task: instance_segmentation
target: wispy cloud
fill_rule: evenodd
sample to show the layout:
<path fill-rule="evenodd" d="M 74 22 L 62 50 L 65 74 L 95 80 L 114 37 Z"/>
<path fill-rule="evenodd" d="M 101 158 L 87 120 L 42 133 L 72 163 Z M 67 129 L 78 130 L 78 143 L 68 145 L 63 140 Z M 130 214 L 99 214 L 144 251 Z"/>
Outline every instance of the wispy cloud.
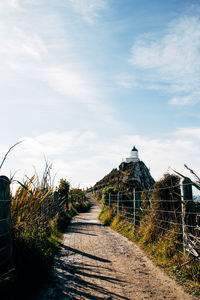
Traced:
<path fill-rule="evenodd" d="M 107 0 L 69 0 L 71 6 L 74 11 L 80 15 L 81 15 L 84 20 L 91 24 L 94 24 L 99 16 L 100 12 L 106 8 L 107 4 Z"/>
<path fill-rule="evenodd" d="M 62 177 L 68 179 L 76 187 L 79 183 L 83 187 L 93 185 L 114 168 L 118 167 L 122 161 L 122 158 L 128 157 L 133 144 L 137 145 L 140 159 L 150 168 L 152 176 L 157 180 L 162 177 L 165 172 L 170 171 L 169 167 L 189 175 L 184 168 L 185 163 L 195 170 L 200 163 L 199 151 L 200 145 L 200 127 L 187 127 L 180 128 L 171 133 L 168 138 L 153 139 L 146 136 L 138 135 L 121 135 L 112 138 L 100 137 L 97 133 L 92 130 L 83 132 L 79 131 L 59 131 L 45 132 L 39 135 L 23 137 L 24 142 L 11 152 L 4 165 L 3 173 L 9 175 L 11 169 L 13 174 L 16 170 L 22 170 L 17 173 L 18 178 L 22 177 L 22 174 L 32 175 L 34 165 L 40 174 L 44 168 L 45 163 L 44 156 L 53 163 L 52 176 L 57 173 L 57 180 Z M 2 158 L 4 150 L 0 152 Z"/>
<path fill-rule="evenodd" d="M 199 101 L 200 89 L 199 85 L 200 77 L 200 20 L 198 17 L 190 16 L 184 16 L 174 21 L 168 25 L 164 31 L 157 34 L 143 36 L 132 46 L 130 62 L 138 71 L 143 71 L 140 79 L 143 86 L 143 88 L 152 88 L 154 87 L 167 90 L 175 95 L 170 101 L 171 104 L 182 105 L 192 104 Z"/>
<path fill-rule="evenodd" d="M 136 76 L 129 74 L 122 74 L 117 76 L 116 75 L 116 80 L 119 85 L 125 88 L 139 88 L 140 86 L 139 82 L 138 81 Z"/>
<path fill-rule="evenodd" d="M 4 16 L 0 19 L 0 62 L 1 68 L 0 77 L 1 83 L 4 88 L 6 94 L 13 90 L 17 90 L 20 95 L 20 99 L 17 94 L 15 97 L 9 95 L 9 101 L 28 105 L 27 104 L 33 101 L 32 95 L 26 93 L 26 87 L 32 87 L 38 92 L 33 103 L 42 104 L 52 102 L 56 105 L 61 101 L 68 103 L 76 103 L 88 111 L 88 119 L 95 116 L 97 123 L 114 128 L 120 128 L 119 122 L 115 120 L 112 110 L 108 103 L 105 103 L 105 93 L 96 72 L 91 70 L 81 55 L 81 50 L 76 50 L 80 47 L 77 39 L 78 33 L 75 39 L 71 33 L 74 24 L 69 24 L 63 20 L 60 11 L 61 4 L 65 3 L 65 12 L 71 16 L 72 9 L 74 10 L 89 22 L 95 21 L 98 17 L 98 13 L 106 7 L 107 0 L 99 0 L 95 1 L 91 0 L 57 1 L 57 10 L 54 10 L 54 5 L 50 4 L 45 10 L 41 0 L 34 1 L 32 0 L 11 0 L 9 1 L 3 0 L 0 4 L 0 9 L 10 11 L 15 10 L 13 14 Z M 38 24 L 39 18 L 42 21 Z M 83 24 L 86 23 L 81 19 Z"/>
<path fill-rule="evenodd" d="M 4 42 L 1 47 L 0 49 L 0 53 L 4 55 L 9 59 L 13 60 L 19 58 L 19 55 L 21 59 L 27 57 L 35 59 L 41 59 L 41 55 L 47 53 L 47 48 L 44 41 L 42 39 L 38 34 L 32 33 L 26 34 L 23 30 L 16 26 L 15 25 L 12 29 L 11 28 L 9 33 L 7 32 L 8 28 L 7 29 L 5 25 L 4 28 L 1 28 L 0 37 Z M 7 35 L 7 38 L 4 37 Z"/>
<path fill-rule="evenodd" d="M 191 127 L 189 128 L 180 128 L 178 129 L 173 133 L 177 136 L 186 137 L 187 139 L 191 139 L 193 140 L 194 138 L 198 140 L 200 140 L 200 127 Z"/>
<path fill-rule="evenodd" d="M 19 1 L 17 0 L 1 0 L 0 5 L 0 9 L 4 11 L 4 13 L 10 11 L 18 10 L 20 7 Z"/>
<path fill-rule="evenodd" d="M 199 101 L 199 100 L 197 96 L 198 95 L 191 94 L 193 95 L 178 97 L 174 97 L 170 99 L 169 103 L 175 105 L 185 105 L 194 104 Z"/>
<path fill-rule="evenodd" d="M 41 69 L 41 74 L 43 74 L 44 78 L 55 91 L 62 94 L 67 96 L 71 96 L 74 99 L 78 100 L 83 103 L 91 104 L 95 102 L 96 94 L 95 87 L 94 89 L 95 84 L 92 84 L 92 79 L 89 79 L 87 74 L 83 72 L 79 71 L 78 72 L 74 71 L 72 67 L 66 65 L 65 67 L 53 67 Z"/>

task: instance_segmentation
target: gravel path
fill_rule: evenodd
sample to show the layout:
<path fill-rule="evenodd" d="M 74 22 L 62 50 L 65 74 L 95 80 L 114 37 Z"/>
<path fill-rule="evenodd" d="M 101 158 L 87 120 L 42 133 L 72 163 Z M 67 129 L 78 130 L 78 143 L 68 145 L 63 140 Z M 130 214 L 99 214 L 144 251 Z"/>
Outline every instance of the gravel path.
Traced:
<path fill-rule="evenodd" d="M 166 275 L 150 261 L 138 247 L 121 235 L 102 225 L 97 219 L 100 209 L 98 203 L 91 198 L 93 205 L 89 213 L 81 214 L 75 217 L 69 226 L 67 231 L 64 235 L 64 237 L 60 252 L 56 259 L 54 269 L 50 280 L 35 299 L 40 300 L 49 300 L 53 299 L 57 300 L 70 299 L 131 299 L 135 300 L 152 299 L 162 299 L 173 300 L 177 299 L 184 300 L 194 299 L 193 297 L 185 293 L 181 287 L 173 280 Z"/>

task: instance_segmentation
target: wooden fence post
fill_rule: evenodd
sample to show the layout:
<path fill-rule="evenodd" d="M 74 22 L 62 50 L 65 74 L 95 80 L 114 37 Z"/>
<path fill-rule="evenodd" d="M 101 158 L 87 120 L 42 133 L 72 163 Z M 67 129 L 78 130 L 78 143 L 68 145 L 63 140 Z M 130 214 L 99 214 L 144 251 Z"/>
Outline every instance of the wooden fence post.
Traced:
<path fill-rule="evenodd" d="M 120 192 L 118 192 L 117 195 L 117 214 L 119 214 L 120 209 L 119 205 L 120 207 Z"/>
<path fill-rule="evenodd" d="M 181 192 L 181 198 L 182 202 L 181 206 L 182 212 L 182 227 L 183 245 L 183 249 L 184 253 L 186 252 L 187 242 L 187 225 L 186 225 L 187 201 L 191 201 L 193 199 L 192 190 L 192 183 L 190 179 L 188 178 L 182 178 L 180 182 Z"/>
<path fill-rule="evenodd" d="M 57 211 L 58 209 L 58 191 L 54 191 L 53 196 L 53 201 Z"/>
<path fill-rule="evenodd" d="M 10 183 L 9 179 L 5 176 L 0 176 L 0 241 L 1 239 L 0 248 L 0 273 L 1 275 L 6 272 L 7 272 L 12 268 L 13 264 L 12 242 L 11 235 L 11 229 L 10 208 L 11 203 L 10 196 Z"/>
<path fill-rule="evenodd" d="M 133 190 L 133 224 L 135 228 L 135 211 L 136 207 L 135 204 L 136 196 L 135 187 Z"/>
<path fill-rule="evenodd" d="M 63 199 L 65 202 L 66 209 L 68 212 L 69 208 L 69 196 L 70 195 L 66 194 L 63 196 Z"/>

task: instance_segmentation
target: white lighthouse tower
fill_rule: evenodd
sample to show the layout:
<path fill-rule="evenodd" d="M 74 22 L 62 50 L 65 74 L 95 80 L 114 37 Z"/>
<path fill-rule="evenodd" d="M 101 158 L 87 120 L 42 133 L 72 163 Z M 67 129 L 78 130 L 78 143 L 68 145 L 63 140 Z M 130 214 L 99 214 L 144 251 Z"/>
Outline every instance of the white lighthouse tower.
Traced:
<path fill-rule="evenodd" d="M 132 150 L 131 149 L 130 157 L 126 158 L 126 162 L 128 163 L 133 162 L 138 162 L 139 161 L 138 152 L 138 151 L 135 146 L 134 146 Z"/>

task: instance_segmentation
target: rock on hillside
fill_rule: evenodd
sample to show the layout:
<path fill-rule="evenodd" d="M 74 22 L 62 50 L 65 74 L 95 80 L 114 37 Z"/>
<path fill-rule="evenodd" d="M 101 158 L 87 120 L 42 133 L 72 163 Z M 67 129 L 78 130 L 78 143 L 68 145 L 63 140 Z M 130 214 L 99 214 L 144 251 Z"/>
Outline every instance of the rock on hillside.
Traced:
<path fill-rule="evenodd" d="M 102 179 L 95 184 L 94 189 L 97 190 L 101 190 L 106 187 L 111 186 L 120 188 L 121 191 L 125 190 L 130 191 L 132 191 L 135 187 L 137 190 L 152 189 L 153 186 L 155 182 L 151 175 L 149 170 L 146 166 L 143 161 L 138 161 L 136 162 L 129 162 L 131 163 L 122 162 L 119 167 L 119 169 L 114 169 Z"/>

